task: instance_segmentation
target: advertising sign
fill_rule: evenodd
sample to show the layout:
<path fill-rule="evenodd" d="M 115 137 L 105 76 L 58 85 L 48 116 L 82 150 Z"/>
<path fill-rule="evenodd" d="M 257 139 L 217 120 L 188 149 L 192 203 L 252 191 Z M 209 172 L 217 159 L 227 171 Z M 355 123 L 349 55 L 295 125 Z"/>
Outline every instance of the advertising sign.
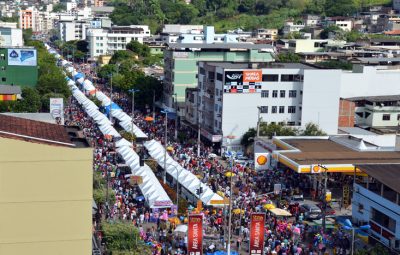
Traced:
<path fill-rule="evenodd" d="M 57 121 L 57 124 L 63 124 L 63 111 L 64 113 L 63 106 L 63 98 L 50 98 L 50 113 L 53 118 Z"/>
<path fill-rule="evenodd" d="M 226 71 L 225 74 L 225 84 L 232 85 L 242 85 L 243 83 L 243 72 L 241 71 Z"/>
<path fill-rule="evenodd" d="M 202 243 L 203 235 L 202 223 L 203 221 L 202 215 L 192 214 L 193 215 L 189 215 L 188 224 L 188 254 L 191 255 L 202 255 L 203 251 Z"/>
<path fill-rule="evenodd" d="M 243 71 L 243 82 L 246 83 L 258 83 L 262 82 L 262 70 L 247 70 Z"/>
<path fill-rule="evenodd" d="M 250 247 L 249 251 L 250 251 L 249 255 L 261 255 L 263 254 L 264 246 L 265 217 L 265 213 L 253 213 L 251 214 L 250 227 Z"/>
<path fill-rule="evenodd" d="M 36 66 L 37 64 L 37 54 L 36 49 L 14 49 L 10 48 L 12 49 L 8 49 L 8 65 L 13 66 Z"/>
<path fill-rule="evenodd" d="M 154 201 L 153 206 L 162 207 L 170 207 L 172 204 L 172 202 L 167 200 L 168 201 Z"/>

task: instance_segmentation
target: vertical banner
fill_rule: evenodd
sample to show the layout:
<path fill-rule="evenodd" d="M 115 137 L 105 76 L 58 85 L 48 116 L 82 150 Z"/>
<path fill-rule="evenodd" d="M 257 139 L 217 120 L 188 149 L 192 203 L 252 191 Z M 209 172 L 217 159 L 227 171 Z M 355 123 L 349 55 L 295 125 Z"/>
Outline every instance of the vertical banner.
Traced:
<path fill-rule="evenodd" d="M 264 243 L 265 221 L 265 213 L 252 213 L 251 215 L 250 228 L 250 255 L 263 255 Z"/>
<path fill-rule="evenodd" d="M 50 113 L 54 119 L 55 119 L 57 124 L 62 125 L 64 124 L 64 115 L 63 102 L 63 98 L 50 98 Z"/>
<path fill-rule="evenodd" d="M 188 227 L 188 254 L 191 255 L 202 255 L 203 253 L 202 242 L 203 236 L 203 232 L 202 227 L 203 219 L 202 215 L 194 214 L 190 215 L 189 214 Z"/>

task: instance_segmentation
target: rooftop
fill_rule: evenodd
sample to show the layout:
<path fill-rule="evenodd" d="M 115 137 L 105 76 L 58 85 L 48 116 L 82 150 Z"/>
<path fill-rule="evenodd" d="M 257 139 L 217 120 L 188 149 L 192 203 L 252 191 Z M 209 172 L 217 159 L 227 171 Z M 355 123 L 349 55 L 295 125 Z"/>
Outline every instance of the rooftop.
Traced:
<path fill-rule="evenodd" d="M 323 164 L 328 166 L 329 170 L 340 172 L 350 172 L 354 171 L 354 164 L 379 163 L 400 163 L 400 151 L 394 151 L 394 148 L 381 147 L 363 140 L 363 139 L 346 135 L 338 135 L 329 137 L 320 137 L 316 138 L 312 137 L 278 137 L 274 138 L 274 143 L 283 150 L 278 151 L 280 156 L 279 157 L 280 162 L 287 165 L 297 171 L 305 173 L 310 172 L 310 166 L 314 164 Z"/>
<path fill-rule="evenodd" d="M 56 124 L 56 121 L 50 113 L 20 113 L 8 112 L 6 113 L 0 113 L 0 115 L 4 115 L 21 118 L 25 119 L 32 120 L 49 123 L 54 124 Z"/>
<path fill-rule="evenodd" d="M 225 49 L 229 50 L 242 49 L 253 49 L 260 50 L 269 49 L 273 49 L 272 45 L 264 44 L 240 43 L 212 43 L 206 44 L 208 43 L 170 43 L 169 42 L 168 47 L 172 49 L 194 49 L 198 48 L 203 49 Z"/>
<path fill-rule="evenodd" d="M 277 69 L 316 69 L 314 66 L 301 63 L 290 63 L 268 62 L 222 62 L 214 61 L 210 62 L 206 61 L 202 61 L 207 63 L 207 65 L 221 67 L 227 69 L 258 69 L 267 68 L 272 69 L 270 68 Z"/>
<path fill-rule="evenodd" d="M 345 100 L 354 101 L 362 101 L 377 102 L 381 102 L 396 101 L 400 101 L 400 95 L 388 95 L 386 96 L 376 96 L 362 97 L 358 97 L 348 98 Z"/>
<path fill-rule="evenodd" d="M 64 126 L 37 121 L 27 119 L 4 115 L 0 114 L 0 136 L 3 137 L 23 140 L 32 142 L 48 144 L 62 146 L 71 147 L 75 147 L 75 145 L 72 141 L 64 127 Z"/>
<path fill-rule="evenodd" d="M 360 164 L 355 166 L 361 170 L 361 171 L 376 179 L 380 182 L 384 184 L 392 189 L 397 192 L 400 193 L 400 185 L 399 187 L 400 179 L 400 164 Z"/>
<path fill-rule="evenodd" d="M 0 94 L 4 94 L 8 95 L 15 94 L 19 94 L 23 93 L 21 91 L 21 87 L 19 86 L 4 85 L 0 85 Z"/>

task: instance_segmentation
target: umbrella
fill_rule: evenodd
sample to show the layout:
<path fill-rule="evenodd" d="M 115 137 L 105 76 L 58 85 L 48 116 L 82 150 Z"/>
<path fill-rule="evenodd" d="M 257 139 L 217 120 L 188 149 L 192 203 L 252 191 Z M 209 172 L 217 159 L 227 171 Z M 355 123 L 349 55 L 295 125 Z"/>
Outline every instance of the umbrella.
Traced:
<path fill-rule="evenodd" d="M 174 148 L 172 146 L 168 146 L 166 149 L 169 151 L 174 151 Z"/>
<path fill-rule="evenodd" d="M 171 217 L 173 218 L 169 218 L 168 221 L 172 223 L 179 224 L 181 224 L 181 221 L 176 217 Z"/>
<path fill-rule="evenodd" d="M 153 118 L 149 116 L 147 116 L 147 118 L 146 116 L 144 120 L 147 121 L 154 121 L 154 118 Z"/>
<path fill-rule="evenodd" d="M 276 208 L 273 204 L 267 204 L 263 205 L 263 208 L 268 210 Z"/>
<path fill-rule="evenodd" d="M 228 177 L 232 177 L 236 175 L 235 173 L 229 171 L 225 173 L 225 176 Z"/>
<path fill-rule="evenodd" d="M 243 214 L 244 212 L 245 211 L 238 208 L 236 210 L 235 208 L 232 212 L 234 213 L 233 214 L 237 215 L 241 213 Z"/>
<path fill-rule="evenodd" d="M 174 231 L 174 232 L 187 233 L 188 229 L 188 226 L 186 225 L 181 224 L 183 225 L 178 225 Z"/>

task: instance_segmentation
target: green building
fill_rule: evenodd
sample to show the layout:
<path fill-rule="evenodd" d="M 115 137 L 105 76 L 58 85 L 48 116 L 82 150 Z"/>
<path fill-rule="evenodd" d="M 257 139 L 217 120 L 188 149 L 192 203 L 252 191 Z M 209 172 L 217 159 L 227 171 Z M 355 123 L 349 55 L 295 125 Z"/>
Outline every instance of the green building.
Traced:
<path fill-rule="evenodd" d="M 32 47 L 17 47 L 13 48 L 0 48 L 0 85 L 7 85 L 30 86 L 36 86 L 38 78 L 37 53 L 36 49 Z"/>
<path fill-rule="evenodd" d="M 198 68 L 197 63 L 200 61 L 218 61 L 241 62 L 269 62 L 274 61 L 273 56 L 273 50 L 272 45 L 244 43 L 170 43 L 164 51 L 164 73 L 165 71 L 164 83 L 163 104 L 168 107 L 175 108 L 174 104 L 174 94 L 176 94 L 178 106 L 185 101 L 185 92 L 186 88 L 197 87 L 197 81 Z"/>

